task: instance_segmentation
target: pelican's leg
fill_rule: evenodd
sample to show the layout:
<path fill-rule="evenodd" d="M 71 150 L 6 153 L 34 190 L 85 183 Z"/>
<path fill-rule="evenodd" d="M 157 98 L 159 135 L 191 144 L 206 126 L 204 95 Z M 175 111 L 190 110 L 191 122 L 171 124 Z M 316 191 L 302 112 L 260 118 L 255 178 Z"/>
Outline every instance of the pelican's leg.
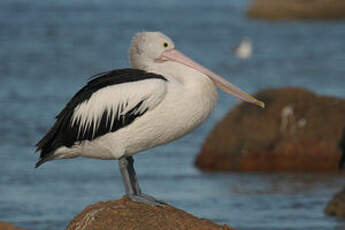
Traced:
<path fill-rule="evenodd" d="M 141 191 L 136 174 L 133 165 L 134 160 L 131 156 L 129 157 L 124 157 L 120 159 L 119 160 L 119 165 L 123 180 L 127 197 L 133 201 L 143 203 L 154 206 L 161 206 L 165 204 L 164 202 L 159 201 L 155 199 L 151 196 L 143 194 Z"/>
<path fill-rule="evenodd" d="M 119 166 L 123 181 L 125 189 L 125 192 L 127 196 L 134 195 L 136 194 L 135 189 L 134 191 L 133 185 L 131 181 L 131 178 L 128 171 L 128 160 L 124 157 L 120 159 L 119 160 Z"/>
<path fill-rule="evenodd" d="M 137 178 L 136 173 L 134 169 L 134 161 L 133 157 L 129 156 L 131 157 L 126 157 L 128 162 L 128 170 L 130 178 L 131 182 L 132 181 L 135 191 L 135 192 L 137 195 L 142 194 L 140 186 Z"/>

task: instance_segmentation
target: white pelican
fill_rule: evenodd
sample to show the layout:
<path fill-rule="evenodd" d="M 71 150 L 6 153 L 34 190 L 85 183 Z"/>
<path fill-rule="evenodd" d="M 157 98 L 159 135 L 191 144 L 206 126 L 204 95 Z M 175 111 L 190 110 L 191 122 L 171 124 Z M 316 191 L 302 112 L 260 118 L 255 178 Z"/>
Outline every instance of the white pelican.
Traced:
<path fill-rule="evenodd" d="M 152 197 L 142 193 L 133 166 L 133 160 L 132 156 L 136 153 L 170 142 L 185 135 L 193 130 L 207 118 L 215 106 L 217 97 L 216 86 L 229 93 L 243 100 L 264 107 L 263 103 L 249 95 L 219 76 L 185 56 L 180 52 L 176 50 L 173 42 L 170 38 L 159 32 L 143 32 L 135 35 L 130 48 L 130 61 L 133 68 L 108 71 L 95 76 L 72 98 L 58 115 L 55 123 L 48 133 L 37 143 L 37 151 L 40 151 L 40 159 L 37 163 L 36 167 L 48 161 L 57 159 L 81 157 L 119 160 L 119 166 L 124 183 L 127 197 L 132 200 L 152 205 L 160 205 L 164 202 L 157 201 Z"/>
<path fill-rule="evenodd" d="M 252 55 L 252 44 L 251 40 L 247 37 L 244 37 L 240 43 L 233 49 L 233 51 L 236 57 L 243 59 L 247 59 L 251 57 Z"/>

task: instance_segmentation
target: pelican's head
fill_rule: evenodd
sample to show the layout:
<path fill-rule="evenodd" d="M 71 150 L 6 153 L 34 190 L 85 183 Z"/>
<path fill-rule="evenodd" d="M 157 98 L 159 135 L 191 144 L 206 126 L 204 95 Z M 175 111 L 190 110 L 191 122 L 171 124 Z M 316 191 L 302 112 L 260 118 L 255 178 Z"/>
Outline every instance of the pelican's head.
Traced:
<path fill-rule="evenodd" d="M 132 40 L 132 43 L 130 49 L 130 61 L 133 68 L 144 69 L 149 65 L 155 62 L 159 59 L 163 52 L 167 50 L 174 49 L 175 45 L 171 39 L 165 35 L 159 32 L 142 32 L 136 34 Z"/>
<path fill-rule="evenodd" d="M 170 38 L 163 34 L 159 32 L 143 32 L 135 35 L 132 41 L 130 49 L 130 60 L 133 68 L 144 69 L 148 67 L 152 64 L 157 64 L 166 62 L 170 61 L 179 63 L 185 65 L 198 71 L 204 74 L 214 81 L 216 86 L 223 90 L 229 94 L 234 96 L 245 101 L 256 104 L 264 108 L 264 103 L 260 101 L 249 95 L 234 85 L 218 75 L 197 63 L 192 60 L 177 50 L 176 50 L 173 42 Z"/>

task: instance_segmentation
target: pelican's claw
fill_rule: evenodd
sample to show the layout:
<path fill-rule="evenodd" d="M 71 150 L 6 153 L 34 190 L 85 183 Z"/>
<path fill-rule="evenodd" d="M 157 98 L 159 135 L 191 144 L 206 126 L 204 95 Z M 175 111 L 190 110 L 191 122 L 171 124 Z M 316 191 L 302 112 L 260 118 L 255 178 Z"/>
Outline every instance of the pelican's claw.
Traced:
<path fill-rule="evenodd" d="M 145 194 L 136 195 L 132 194 L 130 195 L 125 195 L 132 201 L 142 203 L 152 206 L 158 206 L 163 207 L 169 205 L 163 201 L 157 200 L 153 197 Z"/>

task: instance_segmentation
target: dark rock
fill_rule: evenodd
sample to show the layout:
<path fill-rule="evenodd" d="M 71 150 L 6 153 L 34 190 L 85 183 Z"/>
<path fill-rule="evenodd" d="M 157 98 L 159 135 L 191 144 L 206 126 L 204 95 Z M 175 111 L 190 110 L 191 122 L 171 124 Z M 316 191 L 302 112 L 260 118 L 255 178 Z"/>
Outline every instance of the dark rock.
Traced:
<path fill-rule="evenodd" d="M 228 113 L 223 120 L 219 122 L 203 144 L 201 151 L 196 160 L 196 164 L 201 170 L 242 171 L 338 171 L 342 152 L 341 146 L 342 132 L 345 126 L 345 100 L 333 97 L 318 96 L 307 90 L 300 88 L 281 88 L 261 91 L 255 96 L 266 103 L 266 108 L 262 109 L 247 103 L 241 103 Z"/>
<path fill-rule="evenodd" d="M 341 218 L 345 218 L 345 187 L 344 189 L 335 195 L 334 196 L 329 202 L 326 207 L 324 211 L 326 215 L 341 217 Z"/>
<path fill-rule="evenodd" d="M 99 202 L 89 206 L 85 209 L 71 221 L 67 228 L 69 230 L 82 229 L 86 230 L 90 229 L 115 230 L 153 230 L 151 229 L 160 230 L 177 230 L 175 229 L 184 230 L 210 230 L 214 229 L 221 230 L 229 230 L 233 229 L 226 225 L 220 226 L 206 219 L 200 219 L 179 209 L 170 206 L 160 207 L 155 207 L 139 203 L 133 202 L 124 197 L 120 200 L 116 201 Z"/>
<path fill-rule="evenodd" d="M 345 19 L 345 0 L 255 0 L 250 6 L 247 12 L 247 16 L 252 18 L 270 20 L 310 20 L 314 19 L 321 20 L 330 20 Z"/>

